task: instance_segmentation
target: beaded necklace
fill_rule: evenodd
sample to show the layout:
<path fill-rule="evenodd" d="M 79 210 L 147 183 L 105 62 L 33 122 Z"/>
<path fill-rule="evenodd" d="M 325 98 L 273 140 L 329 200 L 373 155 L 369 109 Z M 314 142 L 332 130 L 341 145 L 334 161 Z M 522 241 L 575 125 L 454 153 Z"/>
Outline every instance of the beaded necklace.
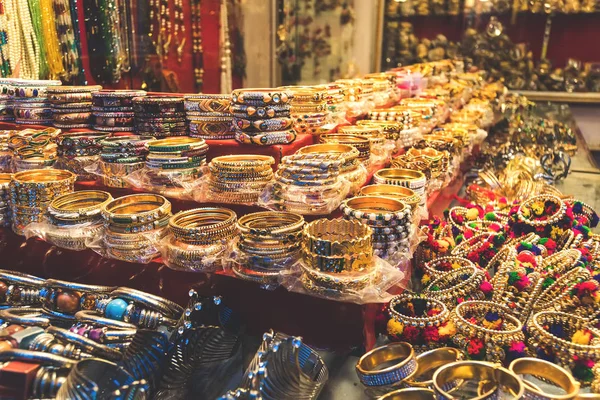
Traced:
<path fill-rule="evenodd" d="M 20 26 L 20 30 L 23 37 L 24 46 L 22 43 L 21 46 L 21 60 L 19 66 L 19 76 L 26 79 L 39 79 L 40 75 L 40 47 L 37 42 L 37 38 L 34 31 L 30 13 L 27 0 L 17 0 L 16 7 L 18 11 L 18 15 Z"/>
<path fill-rule="evenodd" d="M 16 6 L 16 0 L 5 0 L 4 5 L 7 22 L 7 39 L 9 65 L 11 74 L 15 74 L 17 71 L 18 65 L 20 61 L 22 42 L 18 23 L 19 23 Z M 12 16 L 17 16 L 16 18 Z"/>
<path fill-rule="evenodd" d="M 203 48 L 202 39 L 201 16 L 201 12 L 202 4 L 201 0 L 192 0 L 191 7 L 192 39 L 192 61 L 194 69 L 194 73 L 196 89 L 198 92 L 202 92 L 203 86 L 203 76 L 204 72 L 203 63 Z"/>
<path fill-rule="evenodd" d="M 48 65 L 46 59 L 46 53 L 44 49 L 44 37 L 42 29 L 42 17 L 39 0 L 28 0 L 29 8 L 31 16 L 33 26 L 35 34 L 36 34 L 37 42 L 40 48 L 40 78 L 44 78 L 44 79 L 48 77 Z"/>
<path fill-rule="evenodd" d="M 186 39 L 185 32 L 185 28 L 183 12 L 183 0 L 174 0 L 174 22 L 173 26 L 174 32 L 175 42 L 177 58 L 178 62 L 182 63 L 183 51 Z M 179 33 L 183 34 L 183 39 L 181 39 Z"/>
<path fill-rule="evenodd" d="M 231 53 L 231 47 L 228 24 L 228 15 L 227 0 L 221 0 L 220 15 L 220 42 L 221 50 L 220 48 L 221 68 L 221 81 L 220 83 L 221 93 L 230 93 L 232 89 Z"/>
<path fill-rule="evenodd" d="M 54 0 L 54 8 L 56 15 L 56 24 L 58 33 L 59 41 L 61 44 L 63 56 L 63 60 L 66 71 L 65 81 L 73 82 L 79 76 L 79 52 L 75 38 L 73 22 L 70 10 L 69 1 L 67 0 Z M 36 0 L 29 0 L 34 2 Z"/>
<path fill-rule="evenodd" d="M 48 66 L 50 79 L 57 79 L 65 76 L 65 69 L 62 58 L 55 18 L 52 0 L 40 0 L 40 4 L 42 16 L 42 28 L 44 35 L 44 48 L 46 52 L 46 59 Z"/>

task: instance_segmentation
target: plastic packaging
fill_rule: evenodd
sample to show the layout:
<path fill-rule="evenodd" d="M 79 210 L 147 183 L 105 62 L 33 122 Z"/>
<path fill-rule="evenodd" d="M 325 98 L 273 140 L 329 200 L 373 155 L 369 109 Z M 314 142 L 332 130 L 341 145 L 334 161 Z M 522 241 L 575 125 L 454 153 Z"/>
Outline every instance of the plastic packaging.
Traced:
<path fill-rule="evenodd" d="M 190 272 L 214 272 L 222 269 L 226 267 L 226 260 L 231 259 L 231 242 L 225 241 L 209 245 L 194 245 L 185 243 L 176 239 L 173 234 L 168 234 L 159 242 L 159 249 L 162 256 L 162 260 L 165 265 L 174 270 Z"/>
<path fill-rule="evenodd" d="M 141 233 L 119 234 L 110 233 L 106 227 L 97 235 L 92 239 L 86 241 L 86 246 L 102 256 L 102 257 L 115 259 L 135 263 L 148 264 L 160 255 L 160 242 L 165 237 L 168 232 L 168 228 L 165 227 Z"/>
<path fill-rule="evenodd" d="M 394 267 L 387 262 L 377 257 L 373 257 L 373 265 L 371 270 L 365 273 L 356 272 L 337 274 L 317 271 L 307 266 L 301 259 L 287 271 L 283 272 L 279 275 L 279 283 L 289 291 L 326 299 L 360 304 L 375 303 L 385 303 L 390 301 L 393 295 L 387 292 L 390 288 L 406 288 L 404 280 L 409 273 L 410 261 Z M 327 282 L 325 286 L 317 282 Z"/>
<path fill-rule="evenodd" d="M 27 225 L 24 230 L 24 234 L 26 238 L 37 237 L 55 246 L 65 249 L 77 251 L 81 251 L 87 248 L 86 242 L 97 240 L 98 237 L 104 230 L 103 222 L 89 222 L 63 227 L 56 226 L 46 221 L 33 223 Z"/>
<path fill-rule="evenodd" d="M 144 168 L 145 164 L 144 162 L 127 163 L 108 163 L 99 159 L 98 161 L 84 167 L 85 171 L 96 176 L 101 180 L 102 184 L 108 187 L 121 188 L 129 188 L 132 186 L 124 179 L 130 174 L 137 170 Z"/>
<path fill-rule="evenodd" d="M 181 170 L 159 170 L 145 166 L 123 177 L 123 179 L 130 187 L 141 189 L 148 192 L 157 193 L 167 197 L 183 199 L 194 199 L 196 191 L 204 192 L 200 189 L 205 182 L 202 177 L 209 172 L 207 167 L 197 167 Z"/>
<path fill-rule="evenodd" d="M 99 162 L 101 157 L 98 154 L 98 156 L 66 157 L 58 157 L 53 167 L 57 169 L 62 169 L 70 171 L 76 174 L 78 181 L 94 181 L 97 179 L 97 175 L 86 170 L 86 168 Z"/>

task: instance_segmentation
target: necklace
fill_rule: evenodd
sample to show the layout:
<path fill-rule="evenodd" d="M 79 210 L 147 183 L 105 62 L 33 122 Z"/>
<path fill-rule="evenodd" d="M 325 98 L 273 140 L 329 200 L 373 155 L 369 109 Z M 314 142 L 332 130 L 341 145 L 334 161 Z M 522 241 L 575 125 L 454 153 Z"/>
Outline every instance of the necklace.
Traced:
<path fill-rule="evenodd" d="M 65 70 L 61 53 L 52 0 L 40 0 L 40 4 L 42 17 L 42 29 L 44 36 L 44 48 L 46 52 L 46 59 L 48 66 L 50 79 L 64 78 Z"/>
<path fill-rule="evenodd" d="M 37 42 L 40 48 L 40 78 L 48 78 L 48 62 L 47 64 L 44 48 L 44 35 L 42 29 L 42 17 L 39 0 L 29 0 L 28 2 L 33 26 L 35 34 L 36 34 Z"/>
<path fill-rule="evenodd" d="M 5 8 L 4 1 L 0 0 L 0 77 L 9 77 L 12 73 L 10 62 L 10 52 L 9 48 L 8 43 L 9 36 L 8 31 L 9 28 L 7 18 L 5 12 Z"/>
<path fill-rule="evenodd" d="M 203 76 L 204 72 L 203 65 L 203 48 L 202 39 L 201 16 L 201 0 L 193 0 L 191 4 L 192 39 L 192 61 L 194 69 L 194 73 L 196 89 L 198 92 L 202 92 L 203 86 Z"/>
<path fill-rule="evenodd" d="M 227 0 L 221 0 L 220 15 L 220 41 L 221 47 L 220 51 L 221 65 L 221 81 L 220 83 L 221 93 L 231 93 L 232 89 L 231 59 L 231 45 L 229 35 L 228 23 Z"/>
<path fill-rule="evenodd" d="M 40 48 L 34 31 L 27 0 L 18 0 L 17 4 L 18 16 L 20 25 L 20 29 L 23 39 L 24 46 L 22 43 L 21 46 L 21 60 L 19 66 L 19 76 L 26 79 L 39 79 L 40 75 Z"/>
<path fill-rule="evenodd" d="M 185 33 L 185 29 L 183 11 L 183 0 L 174 0 L 174 32 L 175 42 L 177 57 L 178 62 L 181 63 L 182 61 L 184 47 L 186 39 Z M 183 35 L 183 39 L 180 39 L 179 31 Z"/>
<path fill-rule="evenodd" d="M 9 63 L 11 75 L 16 74 L 18 66 L 20 62 L 22 44 L 16 5 L 16 0 L 5 0 L 5 13 L 7 21 L 7 34 L 9 42 L 7 41 L 10 65 Z"/>
<path fill-rule="evenodd" d="M 79 52 L 75 38 L 73 23 L 68 0 L 54 0 L 54 9 L 56 14 L 56 18 L 59 41 L 62 46 L 63 60 L 66 71 L 65 81 L 72 82 L 79 76 Z M 30 0 L 30 4 L 36 2 L 36 0 Z"/>

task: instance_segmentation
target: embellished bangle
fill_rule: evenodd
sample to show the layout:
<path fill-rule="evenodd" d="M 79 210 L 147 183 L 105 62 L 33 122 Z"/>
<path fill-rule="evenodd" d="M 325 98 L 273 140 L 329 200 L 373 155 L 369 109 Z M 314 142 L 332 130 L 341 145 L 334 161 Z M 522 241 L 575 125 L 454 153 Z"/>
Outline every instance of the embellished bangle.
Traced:
<path fill-rule="evenodd" d="M 205 122 L 189 121 L 189 128 L 191 134 L 206 136 L 206 138 L 211 138 L 215 136 L 230 135 L 232 138 L 234 135 L 231 121 L 221 122 Z"/>
<path fill-rule="evenodd" d="M 258 105 L 267 104 L 285 104 L 293 100 L 294 96 L 292 92 L 286 91 L 277 91 L 277 89 L 259 89 L 238 89 L 234 91 L 231 96 L 232 103 L 247 104 L 254 104 Z"/>
<path fill-rule="evenodd" d="M 344 201 L 340 207 L 341 211 L 346 215 L 350 215 L 355 218 L 361 220 L 371 223 L 378 221 L 385 223 L 394 220 L 403 220 L 410 212 L 404 204 L 400 201 L 390 198 L 371 196 L 360 196 L 351 198 Z"/>
<path fill-rule="evenodd" d="M 45 280 L 41 278 L 16 271 L 0 270 L 0 304 L 4 306 L 34 306 L 41 303 L 40 294 L 41 287 L 45 284 Z"/>
<path fill-rule="evenodd" d="M 402 169 L 381 169 L 374 174 L 374 182 L 378 184 L 389 184 L 407 187 L 413 190 L 423 188 L 426 184 L 426 177 L 422 172 L 418 171 Z"/>
<path fill-rule="evenodd" d="M 307 251 L 316 255 L 326 257 L 338 257 L 360 253 L 368 254 L 372 252 L 372 231 L 370 227 L 358 221 L 350 221 L 339 219 L 330 220 L 326 219 L 320 219 L 307 224 L 304 229 L 303 234 L 303 243 Z"/>
<path fill-rule="evenodd" d="M 485 298 L 484 293 L 479 289 L 481 284 L 485 279 L 485 274 L 482 270 L 475 266 L 471 265 L 466 267 L 455 269 L 432 280 L 429 284 L 422 292 L 427 295 L 442 301 L 449 306 L 454 306 L 463 299 L 467 298 L 477 300 Z"/>
<path fill-rule="evenodd" d="M 404 382 L 409 386 L 417 388 L 433 388 L 433 379 L 431 378 L 440 367 L 463 360 L 465 358 L 465 354 L 460 350 L 452 347 L 442 347 L 427 351 L 418 355 L 416 359 L 417 363 L 417 369 L 414 375 Z"/>
<path fill-rule="evenodd" d="M 417 364 L 414 350 L 410 344 L 403 342 L 398 342 L 382 346 L 368 352 L 361 357 L 357 363 L 356 370 L 360 381 L 366 386 L 384 386 L 396 384 L 405 380 L 413 376 L 417 368 Z"/>
<path fill-rule="evenodd" d="M 224 208 L 199 208 L 177 213 L 169 220 L 169 226 L 170 230 L 178 240 L 187 243 L 199 245 L 215 244 L 217 241 L 231 239 L 236 233 L 235 225 L 237 220 L 236 214 L 231 210 Z"/>
<path fill-rule="evenodd" d="M 289 117 L 290 114 L 289 107 L 290 106 L 276 105 L 261 107 L 241 105 L 233 105 L 229 108 L 231 113 L 234 117 L 243 119 L 252 118 L 274 118 Z"/>
<path fill-rule="evenodd" d="M 289 118 L 274 118 L 266 120 L 251 120 L 240 118 L 235 118 L 233 121 L 235 126 L 239 129 L 246 132 L 258 132 L 275 131 L 279 131 L 284 130 L 288 128 L 292 125 L 292 120 Z"/>
<path fill-rule="evenodd" d="M 420 197 L 411 189 L 401 186 L 385 184 L 376 184 L 374 185 L 368 185 L 361 188 L 359 195 L 364 196 L 390 197 L 395 198 L 410 206 L 411 208 L 411 212 L 414 213 L 419 205 L 420 201 Z"/>
<path fill-rule="evenodd" d="M 90 190 L 88 191 L 79 191 L 63 195 L 55 198 L 50 204 L 48 208 L 49 215 L 55 220 L 60 221 L 81 223 L 95 218 L 100 217 L 102 208 L 113 200 L 112 196 L 108 192 L 100 191 Z"/>
<path fill-rule="evenodd" d="M 262 145 L 265 146 L 279 144 L 288 144 L 293 142 L 296 138 L 296 133 L 293 129 L 288 131 L 281 131 L 267 132 L 260 134 L 254 135 L 250 135 L 239 131 L 235 133 L 235 138 L 238 142 L 246 144 Z"/>
<path fill-rule="evenodd" d="M 201 94 L 199 95 L 193 95 L 185 96 L 185 110 L 187 111 L 207 113 L 228 113 L 231 100 L 231 96 L 227 95 L 213 94 Z"/>
<path fill-rule="evenodd" d="M 163 196 L 151 194 L 134 194 L 121 197 L 111 201 L 102 208 L 102 214 L 109 225 L 126 226 L 143 223 L 149 223 L 161 219 L 166 215 L 170 214 L 171 210 L 171 203 Z"/>
<path fill-rule="evenodd" d="M 40 293 L 42 300 L 43 310 L 51 316 L 63 319 L 73 320 L 76 312 L 82 310 L 94 310 L 96 302 L 107 297 L 115 288 L 106 286 L 87 285 L 57 280 L 49 279 Z"/>

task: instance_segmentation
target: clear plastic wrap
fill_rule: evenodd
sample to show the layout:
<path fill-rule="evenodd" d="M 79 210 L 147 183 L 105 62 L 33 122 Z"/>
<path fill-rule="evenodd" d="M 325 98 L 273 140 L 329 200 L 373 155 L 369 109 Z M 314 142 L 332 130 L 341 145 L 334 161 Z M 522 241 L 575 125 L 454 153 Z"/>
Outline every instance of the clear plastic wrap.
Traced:
<path fill-rule="evenodd" d="M 86 242 L 97 240 L 99 235 L 103 233 L 104 229 L 102 221 L 90 222 L 83 223 L 66 226 L 56 226 L 46 221 L 28 224 L 24 229 L 24 234 L 26 238 L 37 237 L 55 246 L 65 249 L 77 251 L 81 251 L 87 248 Z"/>
<path fill-rule="evenodd" d="M 396 141 L 386 140 L 382 146 L 372 146 L 370 155 L 368 171 L 370 173 L 374 173 L 374 172 L 387 166 L 389 163 L 392 155 L 396 149 L 397 144 Z"/>
<path fill-rule="evenodd" d="M 339 178 L 336 182 L 330 185 L 308 186 L 283 185 L 278 182 L 269 183 L 258 199 L 258 205 L 270 210 L 294 212 L 303 215 L 327 215 L 334 211 L 348 195 L 354 186 L 358 186 L 356 181 L 354 185 L 349 179 Z M 366 168 L 362 165 L 358 168 L 362 168 L 366 181 Z"/>
<path fill-rule="evenodd" d="M 168 228 L 164 227 L 150 231 L 138 233 L 120 234 L 110 233 L 106 227 L 101 232 L 92 239 L 86 241 L 86 246 L 103 257 L 115 259 L 135 263 L 148 264 L 160 255 L 160 242 L 168 234 Z"/>
<path fill-rule="evenodd" d="M 423 132 L 418 126 L 408 129 L 402 130 L 397 141 L 397 147 L 400 148 L 411 147 L 417 142 L 423 139 Z"/>
<path fill-rule="evenodd" d="M 300 259 L 290 269 L 279 274 L 279 283 L 289 291 L 309 295 L 326 299 L 360 304 L 375 303 L 388 303 L 394 295 L 386 291 L 390 289 L 406 288 L 405 280 L 409 274 L 411 264 L 408 260 L 402 264 L 395 267 L 378 257 L 373 257 L 372 269 L 367 272 L 357 272 L 337 274 L 317 271 L 307 266 L 304 261 Z"/>
<path fill-rule="evenodd" d="M 145 166 L 123 177 L 123 179 L 130 187 L 141 189 L 148 192 L 157 193 L 167 197 L 182 199 L 195 199 L 195 192 L 203 192 L 202 187 L 207 181 L 201 178 L 209 172 L 207 166 L 176 170 L 159 170 Z"/>
<path fill-rule="evenodd" d="M 78 181 L 94 181 L 97 179 L 97 175 L 88 171 L 86 168 L 92 166 L 100 161 L 100 155 L 95 156 L 69 157 L 58 157 L 53 168 L 67 170 L 72 172 L 76 174 Z"/>
<path fill-rule="evenodd" d="M 214 272 L 227 267 L 227 260 L 231 259 L 232 243 L 227 241 L 223 241 L 208 245 L 198 245 L 188 244 L 176 239 L 173 234 L 168 234 L 159 242 L 159 248 L 163 263 L 170 268 L 174 270 L 190 272 Z"/>
<path fill-rule="evenodd" d="M 144 162 L 127 163 L 108 163 L 99 159 L 98 161 L 83 168 L 85 171 L 98 177 L 104 186 L 118 188 L 129 188 L 132 186 L 124 179 L 130 174 L 137 170 L 144 168 L 145 164 Z"/>

